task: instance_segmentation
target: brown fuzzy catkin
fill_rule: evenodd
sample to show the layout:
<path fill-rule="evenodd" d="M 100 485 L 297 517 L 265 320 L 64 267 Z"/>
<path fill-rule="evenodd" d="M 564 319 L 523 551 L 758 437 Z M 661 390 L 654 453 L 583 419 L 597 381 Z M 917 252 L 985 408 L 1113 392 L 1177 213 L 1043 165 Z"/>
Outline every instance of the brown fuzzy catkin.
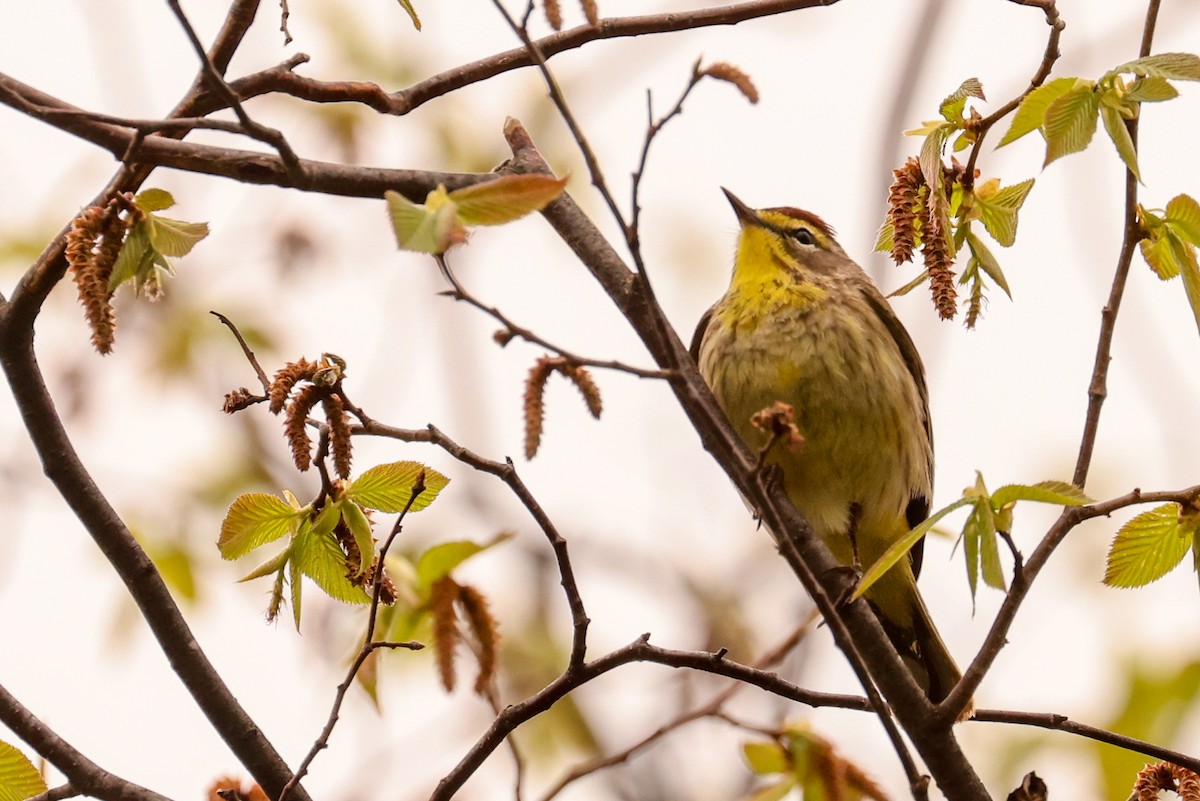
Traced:
<path fill-rule="evenodd" d="M 269 408 L 272 414 L 279 414 L 287 404 L 288 398 L 295 384 L 302 380 L 311 379 L 315 373 L 317 367 L 305 359 L 301 358 L 295 362 L 289 363 L 276 372 L 268 393 L 270 399 Z"/>
<path fill-rule="evenodd" d="M 544 0 L 544 10 L 547 21 L 551 28 L 557 31 L 561 30 L 563 23 L 561 7 L 558 0 Z"/>
<path fill-rule="evenodd" d="M 584 399 L 589 411 L 594 418 L 599 419 L 603 408 L 602 400 L 599 389 L 589 371 L 582 365 L 563 364 L 557 369 L 578 388 Z"/>
<path fill-rule="evenodd" d="M 300 389 L 287 409 L 285 425 L 285 436 L 291 449 L 295 466 L 302 472 L 307 471 L 311 466 L 312 460 L 311 453 L 312 443 L 307 431 L 307 418 L 309 413 L 320 400 L 323 393 L 323 389 L 312 385 L 306 385 Z"/>
<path fill-rule="evenodd" d="M 538 359 L 527 378 L 524 395 L 525 431 L 525 459 L 532 459 L 539 449 L 544 423 L 544 393 L 547 380 L 555 368 L 554 360 L 545 357 Z"/>
<path fill-rule="evenodd" d="M 343 402 L 340 397 L 334 394 L 328 394 L 321 399 L 328 426 L 330 449 L 332 454 L 336 473 L 340 478 L 349 479 L 351 470 L 352 450 L 350 426 Z"/>
<path fill-rule="evenodd" d="M 83 210 L 75 220 L 67 236 L 65 256 L 71 269 L 77 292 L 92 334 L 92 344 L 102 355 L 111 352 L 115 337 L 115 320 L 108 283 L 124 234 L 115 201 L 103 206 L 93 205 Z M 118 225 L 121 229 L 117 236 Z"/>
<path fill-rule="evenodd" d="M 919 209 L 921 205 L 921 191 L 924 184 L 919 162 L 913 158 L 909 158 L 903 166 L 893 171 L 894 179 L 889 191 L 888 204 L 888 220 L 892 227 L 893 239 L 891 258 L 898 265 L 912 260 L 915 243 Z"/>
<path fill-rule="evenodd" d="M 449 576 L 445 576 L 433 584 L 429 604 L 430 611 L 433 621 L 435 654 L 440 678 L 446 692 L 452 692 L 456 684 L 455 652 L 459 639 L 455 602 L 459 596 L 460 586 Z"/>
<path fill-rule="evenodd" d="M 954 283 L 955 275 L 952 268 L 954 263 L 953 252 L 949 242 L 947 232 L 943 231 L 937 214 L 931 211 L 923 221 L 923 241 L 922 252 L 925 266 L 929 273 L 931 291 L 934 303 L 941 319 L 948 320 L 955 316 L 957 309 L 957 294 Z"/>
<path fill-rule="evenodd" d="M 742 93 L 751 104 L 757 104 L 759 100 L 759 93 L 750 76 L 739 68 L 726 62 L 717 62 L 700 71 L 700 75 L 709 77 L 732 84 Z"/>
<path fill-rule="evenodd" d="M 498 622 L 491 613 L 486 597 L 475 588 L 468 585 L 461 585 L 459 591 L 459 602 L 466 622 L 478 644 L 478 654 L 479 672 L 474 685 L 474 691 L 483 696 L 494 677 L 496 672 L 499 637 Z"/>
<path fill-rule="evenodd" d="M 599 24 L 599 12 L 595 0 L 582 0 L 581 5 L 587 21 L 589 25 L 595 26 Z"/>

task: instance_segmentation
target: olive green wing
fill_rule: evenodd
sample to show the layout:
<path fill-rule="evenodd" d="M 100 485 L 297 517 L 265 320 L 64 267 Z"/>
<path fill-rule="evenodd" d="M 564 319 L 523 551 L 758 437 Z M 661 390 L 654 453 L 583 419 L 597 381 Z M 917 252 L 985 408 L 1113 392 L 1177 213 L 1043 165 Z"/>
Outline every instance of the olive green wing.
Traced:
<path fill-rule="evenodd" d="M 906 520 L 911 529 L 928 518 L 931 500 L 933 476 L 933 435 L 929 411 L 928 394 L 923 365 L 918 352 L 910 336 L 882 294 L 872 285 L 863 286 L 863 295 L 891 335 L 917 388 L 920 400 L 925 435 L 928 443 L 928 472 L 931 485 L 922 492 L 914 493 L 906 508 Z M 919 575 L 922 561 L 924 540 L 922 539 L 909 551 L 914 575 Z"/>

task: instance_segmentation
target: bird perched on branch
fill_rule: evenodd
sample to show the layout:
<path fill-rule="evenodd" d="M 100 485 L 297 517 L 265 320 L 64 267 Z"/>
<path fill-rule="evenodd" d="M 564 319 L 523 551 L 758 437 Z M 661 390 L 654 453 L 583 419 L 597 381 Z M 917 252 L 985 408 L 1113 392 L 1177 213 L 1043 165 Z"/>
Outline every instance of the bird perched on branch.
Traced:
<path fill-rule="evenodd" d="M 738 434 L 752 450 L 768 444 L 762 413 L 781 402 L 791 407 L 792 447 L 772 446 L 766 459 L 780 468 L 788 496 L 843 565 L 868 566 L 928 515 L 933 479 L 932 437 L 923 367 L 912 340 L 872 280 L 838 245 L 829 226 L 813 213 L 789 207 L 753 210 L 725 189 L 741 227 L 730 285 L 724 296 L 702 317 L 691 346 L 701 373 Z M 865 595 L 914 678 L 934 703 L 944 700 L 961 675 L 933 624 L 916 585 L 924 543 L 920 543 L 872 586 Z"/>

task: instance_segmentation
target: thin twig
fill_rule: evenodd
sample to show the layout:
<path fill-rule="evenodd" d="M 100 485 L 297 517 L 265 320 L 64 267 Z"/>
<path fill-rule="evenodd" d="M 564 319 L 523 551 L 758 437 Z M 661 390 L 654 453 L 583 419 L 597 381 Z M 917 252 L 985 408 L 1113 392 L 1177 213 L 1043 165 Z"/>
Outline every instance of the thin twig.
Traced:
<path fill-rule="evenodd" d="M 598 360 L 580 356 L 556 345 L 539 336 L 531 330 L 515 323 L 497 308 L 484 303 L 466 290 L 450 269 L 444 254 L 437 254 L 435 258 L 443 276 L 451 286 L 451 290 L 442 294 L 467 304 L 487 314 L 504 326 L 504 333 L 543 347 L 575 364 L 627 373 L 642 378 L 668 379 L 673 375 L 670 371 L 641 368 L 615 360 Z"/>
<path fill-rule="evenodd" d="M 1200 484 L 1186 489 L 1175 491 L 1143 492 L 1136 489 L 1122 496 L 1098 503 L 1065 509 L 1021 568 L 1013 571 L 1013 579 L 990 630 L 979 650 L 956 687 L 938 707 L 937 716 L 949 720 L 954 720 L 977 690 L 979 685 L 1006 643 L 1009 629 L 1034 580 L 1063 539 L 1082 522 L 1099 517 L 1105 517 L 1124 508 L 1140 504 L 1176 502 L 1186 507 L 1195 504 L 1200 497 Z"/>
<path fill-rule="evenodd" d="M 280 131 L 258 123 L 251 118 L 210 57 L 177 0 L 167 0 L 168 4 L 201 62 L 203 71 L 207 78 L 210 88 L 222 98 L 238 118 L 244 133 L 275 148 L 289 171 L 298 177 L 303 176 L 303 169 L 297 156 Z"/>
<path fill-rule="evenodd" d="M 522 481 L 511 461 L 499 462 L 487 459 L 460 445 L 434 426 L 416 430 L 396 428 L 373 421 L 359 410 L 352 410 L 363 424 L 352 429 L 352 433 L 386 437 L 406 442 L 424 442 L 436 445 L 458 460 L 475 469 L 495 476 L 505 483 L 518 498 L 539 526 L 549 542 L 554 553 L 561 582 L 572 617 L 573 633 L 571 651 L 568 666 L 581 665 L 586 657 L 587 630 L 590 623 L 580 594 L 568 551 L 567 544 L 548 515 Z"/>
<path fill-rule="evenodd" d="M 546 58 L 523 26 L 517 23 L 505 7 L 502 0 L 493 0 L 494 5 L 528 51 L 545 82 L 551 100 L 570 132 L 586 164 L 592 184 L 600 194 L 614 219 L 624 232 L 628 229 L 628 224 L 608 186 L 598 159 L 581 126 L 576 119 L 559 84 L 549 68 Z"/>
<path fill-rule="evenodd" d="M 1200 758 L 1166 748 L 1153 743 L 1073 721 L 1066 716 L 1052 713 L 1036 713 L 1002 710 L 983 709 L 975 711 L 972 720 L 982 722 L 1015 724 L 1062 731 L 1166 761 L 1200 772 Z"/>
<path fill-rule="evenodd" d="M 402 648 L 417 650 L 423 648 L 423 644 L 412 642 L 375 642 L 375 630 L 381 599 L 384 565 L 387 553 L 402 528 L 403 521 L 415 502 L 425 490 L 424 471 L 418 475 L 412 487 L 409 499 L 399 514 L 375 561 L 373 577 L 373 590 L 364 640 L 363 644 L 348 670 L 344 679 L 338 686 L 330 713 L 322 730 L 297 769 L 292 779 L 283 787 L 277 801 L 284 801 L 297 784 L 305 775 L 318 754 L 327 747 L 333 731 L 339 719 L 341 706 L 358 672 L 369 656 L 378 648 Z"/>
<path fill-rule="evenodd" d="M 1117 316 L 1119 311 L 1137 242 L 1143 238 L 1143 232 L 1137 218 L 1138 192 L 1138 180 L 1124 165 L 1125 179 L 1123 240 L 1108 300 L 1101 313 L 1101 323 L 1092 375 L 1088 390 L 1088 406 L 1073 481 L 1077 486 L 1084 487 L 1093 457 L 1102 407 L 1107 396 L 1107 379 Z M 1146 14 L 1139 56 L 1149 56 L 1160 4 L 1159 0 L 1150 0 Z M 1138 131 L 1138 118 L 1124 120 L 1135 155 L 1137 151 Z"/>
<path fill-rule="evenodd" d="M 720 717 L 724 706 L 745 685 L 736 681 L 718 693 L 706 703 L 682 713 L 631 745 L 607 756 L 597 758 L 573 767 L 542 796 L 541 801 L 550 801 L 575 781 L 602 770 L 624 763 L 663 737 L 691 723 L 705 718 Z M 806 637 L 817 617 L 815 608 L 807 620 L 791 632 L 783 641 L 763 655 L 753 666 L 759 669 L 767 669 L 780 661 Z"/>
<path fill-rule="evenodd" d="M 236 326 L 231 320 L 221 313 L 216 311 L 209 311 L 214 316 L 232 332 L 241 347 L 246 358 L 255 372 L 263 388 L 264 393 L 269 393 L 271 384 L 270 380 L 245 339 Z"/>
<path fill-rule="evenodd" d="M 969 188 L 973 185 L 976 163 L 979 156 L 986 133 L 1000 120 L 1017 108 L 1026 95 L 1041 85 L 1049 75 L 1055 63 L 1060 56 L 1059 43 L 1065 24 L 1057 9 L 1056 0 L 1008 0 L 1018 5 L 1040 8 L 1045 15 L 1046 23 L 1050 30 L 1042 61 L 1025 91 L 979 121 L 976 131 L 977 135 L 975 143 L 970 152 L 962 180 L 964 187 Z"/>
<path fill-rule="evenodd" d="M 644 635 L 638 640 L 597 659 L 567 670 L 530 698 L 506 707 L 460 762 L 440 781 L 429 801 L 449 801 L 465 781 L 504 740 L 522 724 L 542 713 L 577 688 L 610 671 L 630 663 L 643 662 L 702 671 L 738 680 L 789 700 L 816 707 L 831 707 L 862 710 L 868 708 L 865 699 L 859 696 L 821 693 L 806 690 L 771 673 L 727 660 L 722 652 L 683 651 L 661 648 L 649 643 L 649 635 Z"/>
<path fill-rule="evenodd" d="M 83 794 L 107 801 L 172 801 L 166 797 L 121 778 L 101 768 L 68 743 L 23 705 L 1 685 L 0 687 L 0 722 L 32 747 L 35 751 L 66 776 L 70 784 L 65 788 L 56 788 L 43 794 L 51 799 L 61 799 Z"/>
<path fill-rule="evenodd" d="M 1136 213 L 1138 198 L 1138 182 L 1126 166 L 1125 175 L 1123 237 L 1108 301 L 1103 309 L 1094 365 L 1088 391 L 1089 401 L 1072 482 L 1080 488 L 1085 486 L 1094 451 L 1101 409 L 1107 394 L 1107 376 L 1116 319 L 1131 265 L 1134 250 L 1141 235 Z M 1014 572 L 1012 583 L 983 644 L 957 686 L 939 706 L 938 714 L 942 716 L 956 715 L 972 696 L 1006 642 L 1007 632 L 1034 579 L 1068 533 L 1089 516 L 1088 507 L 1066 508 L 1044 536 L 1022 569 Z M 1139 52 L 1140 57 L 1149 56 L 1160 0 L 1149 0 Z M 1136 152 L 1139 121 L 1135 118 L 1124 121 Z M 1049 22 L 1054 0 L 1044 0 L 1045 6 L 1035 0 L 1011 0 L 1026 5 L 1037 5 L 1046 9 Z M 1141 502 L 1142 494 L 1136 491 L 1128 496 L 1130 504 Z M 1102 505 L 1092 505 L 1092 511 Z"/>
<path fill-rule="evenodd" d="M 640 242 L 640 224 L 641 214 L 640 191 L 646 168 L 651 147 L 655 139 L 669 121 L 682 113 L 684 102 L 703 77 L 700 71 L 701 59 L 694 64 L 689 81 L 671 109 L 656 120 L 653 113 L 652 93 L 648 89 L 646 94 L 647 108 L 647 126 L 637 167 L 632 174 L 631 191 L 631 217 L 625 233 L 630 253 L 638 272 L 644 274 L 645 267 L 642 261 Z"/>

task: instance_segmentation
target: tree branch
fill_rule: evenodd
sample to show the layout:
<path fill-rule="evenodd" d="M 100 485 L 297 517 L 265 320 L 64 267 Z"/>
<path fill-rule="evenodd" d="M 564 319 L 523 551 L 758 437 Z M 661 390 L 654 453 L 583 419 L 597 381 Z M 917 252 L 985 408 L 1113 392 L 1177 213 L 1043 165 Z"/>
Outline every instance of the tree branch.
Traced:
<path fill-rule="evenodd" d="M 283 93 L 311 102 L 353 102 L 365 105 L 380 113 L 402 116 L 430 101 L 510 71 L 534 66 L 537 60 L 527 48 L 521 47 L 499 53 L 437 74 L 399 91 L 389 93 L 374 83 L 353 81 L 323 81 L 299 75 L 288 69 L 272 69 L 229 83 L 242 100 L 269 93 Z M 596 25 L 583 25 L 531 41 L 546 60 L 559 53 L 579 48 L 593 41 L 686 31 L 708 27 L 730 25 L 804 9 L 834 5 L 840 0 L 753 0 L 714 8 L 638 16 L 603 19 Z"/>
<path fill-rule="evenodd" d="M 361 426 L 352 428 L 352 433 L 392 438 L 406 442 L 424 442 L 436 445 L 458 460 L 477 470 L 496 476 L 505 483 L 524 505 L 550 543 L 554 553 L 561 582 L 572 617 L 573 635 L 569 666 L 582 665 L 586 655 L 586 634 L 590 622 L 580 594 L 569 555 L 566 541 L 559 533 L 555 525 L 520 478 L 510 459 L 502 463 L 487 459 L 460 445 L 431 424 L 427 428 L 415 430 L 395 428 L 372 420 L 359 410 L 354 408 L 353 413 L 363 421 Z"/>
<path fill-rule="evenodd" d="M 68 223 L 20 279 L 8 304 L 0 309 L 0 364 L 9 382 L 18 409 L 48 478 L 109 560 L 141 612 L 173 669 L 218 733 L 268 795 L 276 796 L 292 775 L 285 762 L 233 696 L 196 641 L 157 570 L 92 479 L 74 449 L 43 380 L 33 345 L 34 323 L 46 296 L 65 273 L 64 246 Z M 223 72 L 249 29 L 259 5 L 258 0 L 234 0 L 208 57 L 213 68 Z M 123 165 L 99 197 L 136 189 L 150 171 Z M 196 94 L 195 83 L 172 116 L 186 116 Z M 0 102 L 7 102 L 12 80 L 0 75 Z M 307 792 L 299 786 L 295 794 L 298 801 L 309 801 Z M 29 99 L 36 104 L 48 96 L 37 93 Z"/>
<path fill-rule="evenodd" d="M 102 769 L 70 745 L 39 719 L 4 688 L 0 685 L 0 721 L 67 777 L 70 783 L 66 788 L 54 788 L 41 795 L 52 801 L 83 794 L 107 801 L 171 801 L 167 797 L 123 779 Z"/>
<path fill-rule="evenodd" d="M 1183 753 L 1162 747 L 1152 743 L 1073 721 L 1066 716 L 1050 713 L 1035 713 L 989 709 L 976 711 L 971 720 L 985 722 L 1006 723 L 1037 727 L 1066 732 L 1166 761 L 1200 772 L 1200 759 Z"/>
<path fill-rule="evenodd" d="M 816 707 L 833 707 L 851 709 L 868 709 L 863 697 L 821 693 L 805 690 L 771 673 L 726 660 L 723 651 L 712 653 L 664 649 L 649 643 L 649 635 L 644 635 L 636 641 L 595 660 L 569 669 L 537 693 L 524 701 L 508 706 L 498 715 L 485 733 L 447 776 L 440 781 L 429 801 L 449 801 L 466 780 L 506 738 L 523 723 L 544 712 L 575 689 L 620 666 L 635 662 L 649 662 L 677 668 L 686 668 L 728 677 L 760 688 L 786 699 Z"/>
<path fill-rule="evenodd" d="M 661 366 L 679 371 L 669 383 L 705 446 L 758 511 L 784 557 L 819 607 L 837 642 L 849 660 L 869 696 L 876 695 L 879 686 L 945 795 L 958 799 L 986 799 L 988 795 L 956 741 L 949 725 L 934 721 L 928 701 L 913 680 L 865 602 L 836 606 L 831 599 L 845 597 L 844 570 L 790 503 L 782 484 L 754 475 L 754 456 L 733 432 L 666 317 L 637 278 L 568 195 L 563 195 L 544 209 L 544 216 L 606 291 Z M 513 170 L 548 173 L 549 169 L 521 125 L 511 119 L 505 130 L 514 153 Z M 902 761 L 908 754 L 884 708 L 874 703 Z M 914 771 L 910 763 L 904 764 L 911 777 Z"/>
<path fill-rule="evenodd" d="M 1143 233 L 1137 218 L 1138 192 L 1138 179 L 1124 166 L 1125 176 L 1123 238 L 1108 301 L 1102 311 L 1100 328 L 1092 376 L 1088 391 L 1089 401 L 1073 479 L 1073 483 L 1081 487 L 1085 485 L 1094 451 L 1101 410 L 1107 395 L 1107 378 L 1116 321 L 1128 277 L 1134 250 Z M 1145 19 L 1139 57 L 1150 55 L 1160 0 L 1150 0 Z M 1136 154 L 1138 135 L 1138 118 L 1125 120 L 1132 148 Z"/>

